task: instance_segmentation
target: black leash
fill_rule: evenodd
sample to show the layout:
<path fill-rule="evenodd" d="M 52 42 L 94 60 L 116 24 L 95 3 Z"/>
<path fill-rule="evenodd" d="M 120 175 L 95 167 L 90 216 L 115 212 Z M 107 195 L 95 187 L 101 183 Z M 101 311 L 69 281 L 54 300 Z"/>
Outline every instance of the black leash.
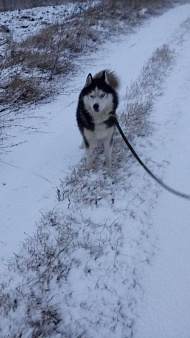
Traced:
<path fill-rule="evenodd" d="M 115 119 L 115 123 L 124 141 L 136 159 L 149 175 L 159 184 L 165 189 L 170 192 L 180 197 L 190 200 L 190 195 L 180 192 L 170 187 L 163 182 L 152 173 L 142 161 L 137 154 L 127 139 L 122 130 L 116 117 Z"/>

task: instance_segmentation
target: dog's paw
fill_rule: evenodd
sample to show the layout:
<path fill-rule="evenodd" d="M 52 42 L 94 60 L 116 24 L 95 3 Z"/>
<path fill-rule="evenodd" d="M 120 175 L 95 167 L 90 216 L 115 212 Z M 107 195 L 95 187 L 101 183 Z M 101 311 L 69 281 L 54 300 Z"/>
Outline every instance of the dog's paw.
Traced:
<path fill-rule="evenodd" d="M 89 171 L 93 170 L 93 165 L 86 165 L 86 169 Z"/>
<path fill-rule="evenodd" d="M 111 159 L 106 159 L 106 166 L 109 170 L 110 169 L 112 168 L 112 164 Z"/>
<path fill-rule="evenodd" d="M 88 171 L 93 170 L 93 161 L 89 161 L 87 160 L 86 164 L 86 168 Z"/>

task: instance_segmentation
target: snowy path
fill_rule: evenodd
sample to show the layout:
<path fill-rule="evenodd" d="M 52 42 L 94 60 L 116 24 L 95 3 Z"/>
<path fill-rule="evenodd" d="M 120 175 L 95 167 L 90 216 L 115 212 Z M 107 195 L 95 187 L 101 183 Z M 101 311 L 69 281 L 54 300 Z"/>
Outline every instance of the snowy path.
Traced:
<path fill-rule="evenodd" d="M 2 260 L 11 257 L 12 253 L 18 251 L 19 242 L 25 238 L 25 233 L 30 236 L 35 230 L 35 224 L 41 213 L 59 206 L 56 199 L 56 188 L 59 184 L 59 179 L 63 179 L 73 166 L 77 165 L 84 153 L 79 152 L 80 136 L 76 128 L 75 113 L 78 93 L 84 82 L 85 77 L 89 72 L 94 73 L 106 67 L 114 69 L 121 79 L 122 84 L 120 94 L 121 101 L 124 96 L 126 86 L 137 79 L 144 65 L 156 49 L 166 43 L 177 50 L 177 57 L 173 72 L 167 82 L 165 95 L 159 98 L 154 108 L 151 120 L 155 128 L 155 135 L 149 137 L 149 141 L 153 143 L 154 149 L 145 144 L 144 151 L 148 149 L 150 157 L 159 164 L 169 159 L 170 163 L 164 176 L 164 181 L 178 189 L 188 193 L 190 189 L 189 176 L 189 130 L 190 126 L 189 111 L 190 68 L 189 63 L 190 40 L 187 33 L 189 28 L 184 22 L 190 18 L 190 5 L 186 5 L 171 10 L 161 16 L 148 21 L 133 34 L 127 37 L 121 36 L 117 42 L 110 42 L 104 45 L 103 51 L 90 56 L 89 60 L 81 58 L 80 63 L 85 65 L 79 75 L 70 81 L 67 91 L 50 104 L 38 106 L 28 113 L 42 118 L 32 119 L 31 125 L 39 130 L 28 133 L 17 130 L 16 140 L 23 143 L 2 157 L 0 164 L 1 176 L 0 180 L 1 224 L 0 250 Z M 141 309 L 137 311 L 140 318 L 136 325 L 138 329 L 135 338 L 146 338 L 150 337 L 161 338 L 189 338 L 190 326 L 188 319 L 190 299 L 187 294 L 190 275 L 188 260 L 190 251 L 188 242 L 189 236 L 190 208 L 188 202 L 179 199 L 163 192 L 157 201 L 157 205 L 153 211 L 153 215 L 149 215 L 153 225 L 152 238 L 158 237 L 157 244 L 159 248 L 156 257 L 152 260 L 149 271 L 145 271 L 145 276 L 140 276 L 144 291 L 144 301 Z M 135 219 L 130 215 L 126 229 L 125 238 L 135 240 L 138 236 L 132 232 L 140 229 L 134 226 Z M 135 250 L 135 244 L 128 248 L 128 241 L 122 250 L 123 257 L 129 257 L 133 249 L 137 255 L 142 251 Z M 92 211 L 92 217 L 96 215 L 96 222 L 101 221 L 102 217 L 106 218 L 107 210 L 103 207 L 98 215 L 97 210 Z M 137 194 L 140 187 L 144 174 L 139 167 L 136 172 L 139 180 L 135 189 Z M 119 208 L 126 207 L 127 200 L 123 200 L 123 205 L 115 206 L 115 210 L 119 213 Z M 80 306 L 80 296 L 82 301 L 83 291 L 76 301 Z M 124 285 L 118 279 L 118 289 Z M 24 119 L 22 124 L 28 126 L 28 120 Z M 130 198 L 134 191 L 130 191 L 126 199 Z M 77 294 L 78 285 L 72 285 Z M 136 204 L 136 213 L 141 209 Z M 77 271 L 73 271 L 73 282 Z M 116 215 L 111 214 L 108 222 Z M 146 253 L 146 244 L 142 249 Z M 146 177 L 142 184 L 147 184 Z M 176 154 L 179 159 L 176 165 Z M 135 297 L 139 296 L 137 289 Z M 119 109 L 122 110 L 122 102 Z M 1 270 L 5 269 L 2 264 Z M 103 336 L 99 333 L 98 338 Z M 129 279 L 133 277 L 132 273 Z M 83 281 L 81 277 L 81 286 Z"/>
<path fill-rule="evenodd" d="M 190 338 L 190 294 L 189 290 L 190 280 L 190 266 L 189 262 L 190 254 L 190 208 L 189 201 L 177 198 L 165 192 L 163 192 L 154 211 L 154 230 L 159 242 L 159 251 L 151 265 L 144 282 L 145 288 L 145 298 L 138 326 L 138 332 L 134 338 L 150 338 L 154 337 L 165 338 L 177 338 L 181 337 L 186 338 Z M 189 36 L 178 54 L 180 54 L 175 71 L 169 79 L 167 83 L 167 88 L 164 95 L 159 101 L 155 109 L 155 114 L 159 115 L 160 127 L 164 129 L 165 124 L 165 135 L 161 135 L 162 131 L 159 131 L 160 136 L 165 137 L 164 144 L 164 152 L 168 158 L 170 163 L 165 174 L 164 180 L 183 191 L 190 192 L 190 117 L 189 113 L 190 101 L 190 69 L 189 64 L 190 42 Z"/>

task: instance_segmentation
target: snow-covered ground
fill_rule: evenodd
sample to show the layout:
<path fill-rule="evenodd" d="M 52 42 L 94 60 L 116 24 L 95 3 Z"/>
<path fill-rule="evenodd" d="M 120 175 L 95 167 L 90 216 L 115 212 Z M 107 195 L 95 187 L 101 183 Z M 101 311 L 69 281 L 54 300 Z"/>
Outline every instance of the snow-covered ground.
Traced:
<path fill-rule="evenodd" d="M 91 1 L 88 3 L 68 3 L 64 5 L 56 6 L 37 7 L 30 9 L 10 11 L 4 12 L 0 12 L 0 24 L 10 31 L 12 36 L 13 40 L 18 42 L 24 40 L 29 36 L 37 33 L 41 29 L 46 26 L 50 24 L 56 24 L 62 22 L 66 19 L 73 14 L 80 14 L 86 8 L 90 5 L 97 3 L 99 1 Z"/>
<path fill-rule="evenodd" d="M 190 322 L 189 318 L 190 308 L 190 294 L 189 290 L 190 280 L 190 266 L 189 261 L 190 249 L 189 245 L 190 233 L 190 210 L 189 201 L 183 200 L 167 193 L 163 192 L 158 201 L 153 213 L 153 227 L 155 233 L 158 238 L 158 245 L 159 251 L 156 256 L 152 261 L 144 281 L 145 291 L 145 295 L 141 314 L 138 326 L 138 333 L 134 336 L 138 338 L 165 337 L 177 338 L 180 337 L 190 338 Z M 173 73 L 168 80 L 166 89 L 163 96 L 155 106 L 155 114 L 159 114 L 155 118 L 158 128 L 162 127 L 162 132 L 159 130 L 159 134 L 162 138 L 163 146 L 161 156 L 164 155 L 170 161 L 164 176 L 164 180 L 174 186 L 183 191 L 190 192 L 190 149 L 189 145 L 190 135 L 190 117 L 189 113 L 190 99 L 189 93 L 190 87 L 190 69 L 189 65 L 190 39 L 186 37 L 179 46 L 178 55 Z M 187 22 L 190 30 L 190 18 Z"/>
<path fill-rule="evenodd" d="M 81 139 L 76 125 L 75 114 L 78 95 L 88 73 L 94 73 L 104 68 L 114 69 L 121 79 L 119 114 L 126 106 L 125 98 L 126 86 L 137 80 L 143 68 L 156 49 L 166 44 L 175 55 L 175 60 L 170 73 L 166 74 L 162 88 L 162 95 L 156 98 L 149 120 L 149 124 L 153 130 L 146 138 L 134 138 L 134 143 L 142 158 L 149 161 L 151 168 L 169 184 L 180 190 L 190 193 L 190 182 L 189 178 L 190 160 L 189 136 L 190 124 L 189 110 L 190 72 L 189 56 L 190 50 L 190 5 L 184 5 L 170 10 L 160 17 L 149 19 L 131 35 L 118 37 L 118 41 L 112 41 L 105 43 L 100 51 L 81 59 L 81 72 L 69 80 L 67 89 L 52 102 L 32 107 L 22 115 L 21 127 L 14 127 L 14 142 L 19 144 L 1 155 L 0 166 L 1 235 L 0 240 L 0 249 L 2 262 L 1 271 L 6 273 L 6 267 L 3 263 L 19 250 L 19 243 L 36 231 L 35 222 L 48 210 L 60 210 L 67 214 L 67 201 L 57 202 L 56 192 L 60 179 L 64 181 L 74 167 L 78 165 L 84 154 L 78 149 Z M 153 337 L 158 338 L 190 338 L 190 324 L 189 317 L 190 309 L 190 295 L 189 290 L 190 274 L 189 259 L 190 211 L 189 202 L 173 196 L 157 187 L 133 160 L 129 168 L 132 177 L 127 177 L 126 168 L 122 168 L 128 190 L 119 192 L 116 186 L 113 190 L 117 198 L 114 206 L 109 205 L 109 199 L 102 201 L 98 207 L 82 205 L 82 201 L 76 205 L 71 205 L 71 211 L 76 218 L 80 213 L 82 219 L 89 215 L 96 224 L 105 224 L 100 236 L 105 240 L 106 251 L 108 248 L 104 233 L 109 225 L 111 229 L 116 222 L 121 229 L 122 236 L 109 241 L 114 243 L 117 254 L 112 261 L 107 251 L 103 257 L 105 261 L 101 260 L 95 268 L 95 262 L 90 261 L 92 270 L 96 271 L 95 278 L 91 274 L 85 277 L 75 269 L 70 276 L 69 292 L 73 291 L 72 310 L 72 321 L 80 321 L 82 326 L 86 316 L 92 311 L 93 324 L 89 321 L 89 337 L 109 337 L 111 324 L 113 337 L 131 337 L 132 331 L 135 338 Z M 98 170 L 85 176 L 88 185 L 97 181 L 103 172 Z M 80 251 L 79 257 L 86 268 L 88 264 Z M 65 320 L 69 322 L 69 316 L 65 315 Z M 98 323 L 98 315 L 103 317 Z M 105 176 L 109 182 L 113 179 Z M 106 256 L 111 260 L 106 263 Z M 111 320 L 118 311 L 115 319 Z"/>

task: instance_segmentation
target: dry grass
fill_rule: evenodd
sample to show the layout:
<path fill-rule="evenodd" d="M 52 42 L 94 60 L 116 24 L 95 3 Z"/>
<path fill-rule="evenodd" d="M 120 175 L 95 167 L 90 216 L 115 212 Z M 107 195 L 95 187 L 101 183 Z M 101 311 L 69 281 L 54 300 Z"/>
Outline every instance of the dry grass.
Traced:
<path fill-rule="evenodd" d="M 7 45 L 7 54 L 6 58 L 0 67 L 0 74 L 1 84 L 3 88 L 0 100 L 5 103 L 8 102 L 8 97 L 12 98 L 12 93 L 16 84 L 21 86 L 20 91 L 22 92 L 23 83 L 26 82 L 26 91 L 25 89 L 23 95 L 19 95 L 19 102 L 22 96 L 22 101 L 23 103 L 25 97 L 27 103 L 31 97 L 31 102 L 34 98 L 37 100 L 42 98 L 40 86 L 41 86 L 40 82 L 46 82 L 46 88 L 44 93 L 48 94 L 51 86 L 52 85 L 48 84 L 49 80 L 53 80 L 56 75 L 62 75 L 64 76 L 70 72 L 74 72 L 75 70 L 74 60 L 78 54 L 88 49 L 88 45 L 92 44 L 94 46 L 98 39 L 96 32 L 90 27 L 88 22 L 84 23 L 81 18 L 76 18 L 61 24 L 55 24 L 41 30 L 38 34 L 31 36 L 21 43 L 12 42 Z M 10 77 L 10 69 L 12 70 L 11 79 L 7 84 L 7 77 L 3 80 L 3 74 L 7 69 Z M 27 89 L 32 95 L 26 95 Z"/>
<path fill-rule="evenodd" d="M 79 15 L 74 14 L 65 21 L 48 26 L 42 29 L 36 34 L 19 43 L 12 41 L 7 43 L 7 50 L 6 57 L 0 67 L 0 71 L 12 68 L 11 80 L 5 86 L 0 73 L 1 84 L 3 88 L 1 92 L 1 102 L 8 103 L 8 97 L 12 103 L 12 96 L 17 82 L 15 96 L 19 102 L 27 102 L 40 99 L 51 92 L 52 87 L 47 81 L 53 80 L 56 75 L 65 75 L 76 70 L 75 61 L 76 57 L 80 54 L 97 48 L 97 44 L 103 42 L 109 35 L 118 33 L 118 29 L 120 30 L 128 28 L 140 23 L 143 18 L 138 17 L 139 10 L 145 6 L 149 12 L 156 12 L 159 7 L 169 2 L 159 0 L 157 1 L 144 0 L 143 2 L 139 0 L 128 1 L 120 0 L 104 0 L 94 7 L 90 7 Z M 44 95 L 42 95 L 41 86 L 41 82 L 46 82 L 46 90 L 43 89 Z M 125 22 L 125 25 L 121 26 L 121 22 Z M 17 85 L 21 86 L 19 91 Z"/>
<path fill-rule="evenodd" d="M 16 73 L 9 81 L 2 92 L 1 91 L 0 100 L 0 104 L 4 103 L 9 102 L 11 97 L 11 99 L 12 103 L 25 102 L 25 103 L 30 102 L 32 102 L 36 100 L 36 98 L 43 97 L 43 93 L 42 89 L 37 81 L 37 79 L 31 77 L 29 78 L 25 78 L 21 76 L 21 74 Z"/>

